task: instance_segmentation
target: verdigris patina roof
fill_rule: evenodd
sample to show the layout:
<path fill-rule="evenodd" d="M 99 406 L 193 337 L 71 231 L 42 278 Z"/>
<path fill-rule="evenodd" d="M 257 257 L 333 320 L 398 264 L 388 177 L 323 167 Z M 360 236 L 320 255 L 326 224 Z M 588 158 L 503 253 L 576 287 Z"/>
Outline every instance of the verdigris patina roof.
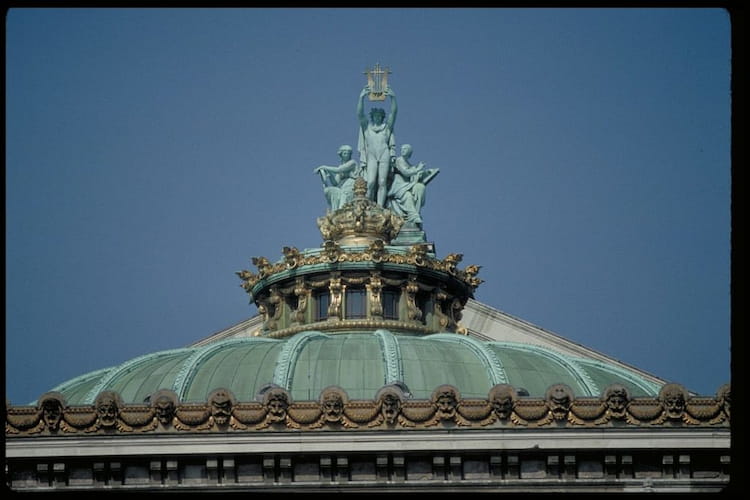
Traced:
<path fill-rule="evenodd" d="M 91 404 L 101 391 L 116 391 L 126 403 L 140 403 L 160 389 L 171 389 L 185 402 L 204 402 L 212 390 L 222 387 L 231 390 L 239 400 L 254 401 L 265 386 L 275 384 L 288 390 L 294 400 L 315 400 L 323 389 L 329 386 L 340 386 L 353 399 L 370 399 L 386 384 L 403 383 L 414 398 L 427 398 L 441 384 L 452 384 L 466 397 L 484 397 L 495 384 L 509 384 L 531 396 L 542 397 L 549 386 L 561 383 L 568 384 L 576 396 L 598 396 L 606 386 L 616 382 L 625 385 L 633 396 L 654 396 L 661 388 L 634 371 L 600 361 L 565 355 L 543 347 L 510 342 L 485 341 L 454 333 L 440 333 L 424 336 L 394 334 L 382 329 L 371 333 L 355 332 L 325 333 L 309 330 L 288 338 L 278 339 L 259 337 L 234 338 L 206 345 L 158 352 L 139 357 L 116 366 L 82 375 L 52 389 L 63 394 L 68 404 Z"/>

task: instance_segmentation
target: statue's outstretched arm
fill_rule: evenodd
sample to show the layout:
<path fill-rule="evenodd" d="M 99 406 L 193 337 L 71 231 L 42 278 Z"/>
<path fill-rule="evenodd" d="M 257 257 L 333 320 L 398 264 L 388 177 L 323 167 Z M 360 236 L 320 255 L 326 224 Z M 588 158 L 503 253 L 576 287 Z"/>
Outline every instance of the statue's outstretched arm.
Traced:
<path fill-rule="evenodd" d="M 360 125 L 363 130 L 367 128 L 368 124 L 368 120 L 364 112 L 364 99 L 367 94 L 369 94 L 370 90 L 369 86 L 365 86 L 361 92 L 359 98 L 357 108 L 357 115 Z"/>
<path fill-rule="evenodd" d="M 344 173 L 348 172 L 356 167 L 357 162 L 352 159 L 336 167 L 326 167 L 326 170 L 333 173 Z"/>
<path fill-rule="evenodd" d="M 387 120 L 387 126 L 392 132 L 394 128 L 398 108 L 395 94 L 392 89 L 389 87 L 385 89 L 385 94 L 390 96 L 391 104 L 391 108 L 390 113 Z"/>

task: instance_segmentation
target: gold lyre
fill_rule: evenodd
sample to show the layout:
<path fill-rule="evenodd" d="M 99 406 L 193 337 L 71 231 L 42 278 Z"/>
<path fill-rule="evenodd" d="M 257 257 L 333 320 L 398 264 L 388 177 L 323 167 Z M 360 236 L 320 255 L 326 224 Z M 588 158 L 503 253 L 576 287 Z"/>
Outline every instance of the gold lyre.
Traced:
<path fill-rule="evenodd" d="M 384 101 L 386 97 L 384 92 L 388 85 L 387 83 L 388 75 L 392 72 L 387 68 L 381 68 L 378 62 L 373 68 L 367 70 L 363 73 L 367 76 L 368 85 L 370 88 L 369 101 Z"/>

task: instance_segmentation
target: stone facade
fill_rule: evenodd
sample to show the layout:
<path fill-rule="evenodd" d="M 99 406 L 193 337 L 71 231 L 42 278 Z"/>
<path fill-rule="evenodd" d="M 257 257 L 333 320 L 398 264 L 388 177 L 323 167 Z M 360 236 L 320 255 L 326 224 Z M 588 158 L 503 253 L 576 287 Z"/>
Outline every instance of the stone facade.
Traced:
<path fill-rule="evenodd" d="M 530 491 L 551 492 L 716 492 L 727 486 L 729 476 L 728 429 L 694 431 L 671 429 L 625 431 L 612 429 L 607 432 L 529 430 L 522 432 L 461 432 L 440 431 L 397 433 L 371 433 L 327 432 L 317 435 L 237 436 L 228 441 L 225 435 L 183 436 L 153 436 L 128 439 L 118 436 L 79 440 L 43 439 L 44 443 L 9 443 L 8 482 L 13 491 L 51 490 L 80 491 L 105 488 L 116 490 L 243 491 L 324 491 L 331 490 L 395 492 L 450 490 L 514 492 Z"/>

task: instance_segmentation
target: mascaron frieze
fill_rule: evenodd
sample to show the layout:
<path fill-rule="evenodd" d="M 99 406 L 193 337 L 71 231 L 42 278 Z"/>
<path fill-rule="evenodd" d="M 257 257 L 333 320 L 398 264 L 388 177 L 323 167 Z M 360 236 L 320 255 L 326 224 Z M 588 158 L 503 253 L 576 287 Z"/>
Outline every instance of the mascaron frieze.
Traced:
<path fill-rule="evenodd" d="M 631 397 L 627 388 L 619 384 L 609 385 L 599 397 L 576 398 L 568 385 L 557 384 L 550 387 L 543 398 L 520 397 L 512 386 L 501 383 L 491 388 L 486 399 L 464 399 L 455 387 L 447 385 L 438 386 L 428 400 L 411 399 L 400 384 L 382 386 L 373 400 L 350 400 L 344 390 L 334 386 L 324 389 L 317 401 L 293 401 L 288 391 L 278 386 L 268 386 L 255 401 L 241 402 L 227 389 L 216 389 L 210 393 L 205 403 L 181 403 L 173 390 L 159 390 L 145 404 L 124 404 L 117 392 L 105 391 L 99 394 L 93 405 L 67 406 L 61 393 L 44 393 L 37 406 L 11 406 L 6 409 L 6 437 L 26 436 L 206 432 L 242 432 L 296 430 L 310 431 L 327 430 L 429 429 L 438 427 L 493 428 L 587 427 L 592 428 L 631 426 L 729 426 L 731 397 L 729 384 L 722 386 L 714 397 L 692 396 L 679 384 L 665 384 L 657 397 Z"/>

